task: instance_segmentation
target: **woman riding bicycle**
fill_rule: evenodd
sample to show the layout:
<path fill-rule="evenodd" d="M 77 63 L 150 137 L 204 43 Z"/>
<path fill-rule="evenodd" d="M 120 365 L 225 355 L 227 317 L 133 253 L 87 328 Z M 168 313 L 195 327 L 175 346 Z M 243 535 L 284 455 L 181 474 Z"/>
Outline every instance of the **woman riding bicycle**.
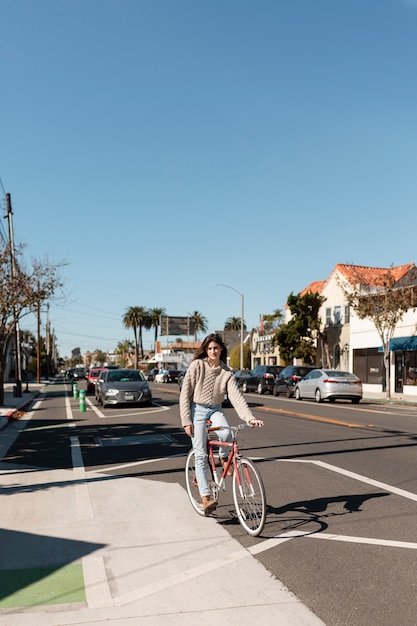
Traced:
<path fill-rule="evenodd" d="M 222 409 L 222 403 L 226 393 L 230 401 L 240 418 L 252 426 L 262 427 L 265 422 L 254 417 L 237 384 L 232 371 L 226 364 L 227 358 L 227 349 L 220 335 L 214 332 L 206 337 L 197 351 L 187 371 L 182 384 L 180 396 L 180 412 L 182 424 L 186 433 L 192 440 L 192 444 L 195 454 L 195 468 L 198 487 L 205 515 L 212 513 L 216 508 L 218 503 L 210 495 L 207 460 L 207 440 L 206 423 L 209 418 L 213 427 L 221 426 L 228 429 L 228 423 Z M 220 441 L 230 441 L 230 430 L 219 430 L 219 437 Z M 223 449 L 219 447 L 219 458 L 223 466 L 227 455 Z"/>

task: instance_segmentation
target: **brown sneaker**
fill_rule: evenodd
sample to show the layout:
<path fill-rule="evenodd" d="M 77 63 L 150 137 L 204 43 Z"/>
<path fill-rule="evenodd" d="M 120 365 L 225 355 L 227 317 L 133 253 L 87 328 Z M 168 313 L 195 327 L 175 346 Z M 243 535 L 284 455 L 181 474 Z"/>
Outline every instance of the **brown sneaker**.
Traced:
<path fill-rule="evenodd" d="M 221 464 L 223 468 L 224 469 L 228 460 L 223 457 L 219 456 L 219 459 Z M 229 467 L 226 475 L 228 476 L 232 476 L 233 474 L 233 466 L 232 463 Z"/>
<path fill-rule="evenodd" d="M 202 503 L 205 517 L 211 514 L 217 507 L 218 502 L 214 500 L 213 501 L 211 496 L 202 496 Z"/>

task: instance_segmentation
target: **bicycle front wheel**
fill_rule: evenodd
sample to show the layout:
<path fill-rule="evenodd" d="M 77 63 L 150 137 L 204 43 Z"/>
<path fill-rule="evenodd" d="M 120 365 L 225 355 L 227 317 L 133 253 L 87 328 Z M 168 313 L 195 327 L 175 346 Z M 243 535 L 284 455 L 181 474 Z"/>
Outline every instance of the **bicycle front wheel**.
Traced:
<path fill-rule="evenodd" d="M 266 519 L 266 498 L 265 491 L 261 476 L 253 463 L 248 459 L 242 458 L 237 461 L 237 476 L 236 472 L 233 475 L 233 497 L 239 521 L 242 526 L 249 535 L 254 536 L 258 536 L 262 531 L 264 527 Z"/>
<path fill-rule="evenodd" d="M 191 504 L 196 512 L 200 515 L 204 516 L 204 511 L 202 506 L 201 497 L 199 492 L 198 487 L 195 471 L 195 454 L 193 449 L 191 449 L 187 457 L 185 469 L 187 491 Z"/>

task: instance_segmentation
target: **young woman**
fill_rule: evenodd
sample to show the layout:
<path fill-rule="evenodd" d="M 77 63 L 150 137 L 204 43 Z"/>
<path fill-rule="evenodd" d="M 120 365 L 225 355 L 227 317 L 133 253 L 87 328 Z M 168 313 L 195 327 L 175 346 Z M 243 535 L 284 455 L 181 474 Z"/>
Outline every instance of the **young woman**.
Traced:
<path fill-rule="evenodd" d="M 209 487 L 207 460 L 207 443 L 206 420 L 210 419 L 213 427 L 220 426 L 228 427 L 228 423 L 222 409 L 222 403 L 226 392 L 230 401 L 241 419 L 252 426 L 263 426 L 264 422 L 255 418 L 242 395 L 231 370 L 226 366 L 227 350 L 220 334 L 210 334 L 205 338 L 189 366 L 183 381 L 180 396 L 180 412 L 182 424 L 187 435 L 192 439 L 192 443 L 195 454 L 195 463 L 196 477 L 205 515 L 212 513 L 217 508 L 217 501 L 212 499 Z M 230 430 L 219 430 L 218 434 L 220 441 L 230 441 Z M 223 466 L 227 455 L 227 449 L 219 448 L 219 457 Z"/>

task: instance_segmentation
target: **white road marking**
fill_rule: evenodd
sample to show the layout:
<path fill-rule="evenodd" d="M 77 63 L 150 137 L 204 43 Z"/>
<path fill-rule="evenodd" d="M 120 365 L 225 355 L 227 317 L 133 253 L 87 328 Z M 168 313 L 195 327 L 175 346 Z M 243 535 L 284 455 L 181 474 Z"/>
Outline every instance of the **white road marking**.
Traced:
<path fill-rule="evenodd" d="M 168 411 L 171 407 L 166 407 L 153 402 L 153 406 L 148 408 L 145 410 L 138 410 L 137 414 L 142 415 L 157 413 L 163 411 Z M 86 402 L 89 406 L 96 414 L 100 419 L 106 419 L 113 418 L 116 416 L 113 414 L 105 414 L 89 399 L 91 398 L 86 398 Z M 130 417 L 136 414 L 131 412 L 130 413 L 122 414 L 118 412 L 117 415 L 118 418 L 126 417 Z"/>
<path fill-rule="evenodd" d="M 321 539 L 325 540 L 347 542 L 351 543 L 372 545 L 397 548 L 417 550 L 417 543 L 413 542 L 405 542 L 390 540 L 378 539 L 366 537 L 361 537 L 338 535 L 318 532 L 316 533 L 305 533 L 301 531 L 291 531 L 281 535 L 268 539 L 262 543 L 249 547 L 248 550 L 252 555 L 256 555 L 268 550 L 272 549 L 281 544 L 292 539 L 301 537 L 309 539 Z"/>
<path fill-rule="evenodd" d="M 373 479 L 326 463 L 321 461 L 314 460 L 292 459 L 280 459 L 279 462 L 302 463 L 310 463 L 318 466 L 333 472 L 338 473 L 352 479 L 374 486 L 378 488 L 395 494 L 413 501 L 417 501 L 417 494 L 407 491 Z"/>

